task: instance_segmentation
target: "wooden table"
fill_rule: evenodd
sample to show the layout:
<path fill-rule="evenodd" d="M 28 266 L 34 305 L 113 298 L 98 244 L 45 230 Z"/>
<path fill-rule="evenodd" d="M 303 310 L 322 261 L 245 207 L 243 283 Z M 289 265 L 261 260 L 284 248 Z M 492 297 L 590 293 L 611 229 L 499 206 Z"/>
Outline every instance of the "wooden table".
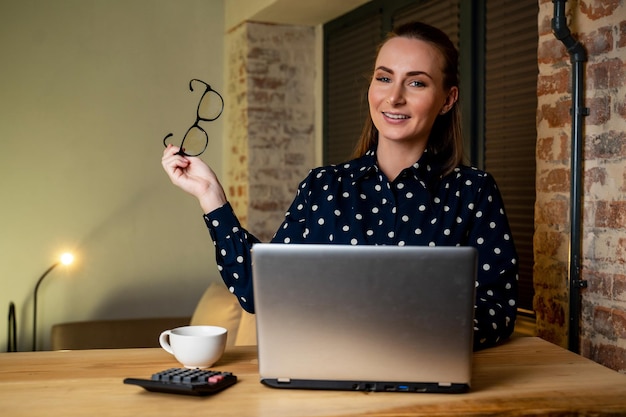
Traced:
<path fill-rule="evenodd" d="M 237 384 L 214 396 L 196 397 L 145 392 L 141 387 L 122 384 L 124 377 L 148 378 L 152 373 L 171 367 L 179 366 L 171 356 L 160 349 L 132 349 L 69 351 L 0 354 L 0 415 L 9 417 L 32 416 L 270 416 L 441 416 L 460 415 L 464 416 L 577 415 L 626 415 L 626 375 L 620 374 L 538 338 L 530 337 L 514 339 L 498 347 L 475 353 L 472 389 L 468 394 L 424 394 L 283 390 L 268 388 L 259 383 L 255 347 L 235 347 L 225 353 L 214 369 L 234 372 L 240 379 Z"/>

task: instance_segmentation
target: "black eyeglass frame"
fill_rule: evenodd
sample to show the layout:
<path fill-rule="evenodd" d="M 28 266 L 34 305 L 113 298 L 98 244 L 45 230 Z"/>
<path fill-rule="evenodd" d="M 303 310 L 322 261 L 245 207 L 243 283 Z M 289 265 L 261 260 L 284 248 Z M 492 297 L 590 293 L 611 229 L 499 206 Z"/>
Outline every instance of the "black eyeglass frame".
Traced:
<path fill-rule="evenodd" d="M 190 91 L 194 92 L 193 85 L 194 81 L 201 83 L 205 86 L 205 90 L 200 99 L 197 106 L 196 119 L 192 126 L 187 130 L 181 142 L 180 149 L 177 153 L 179 155 L 193 157 L 198 156 L 205 152 L 208 145 L 208 134 L 203 128 L 198 125 L 200 121 L 210 122 L 219 118 L 223 112 L 224 108 L 224 100 L 220 93 L 215 90 L 207 83 L 198 79 L 192 79 L 189 83 L 189 87 Z M 220 98 L 221 106 L 219 113 L 214 118 L 205 118 L 200 115 L 200 107 L 206 94 L 211 92 L 215 93 Z M 196 128 L 204 134 L 205 138 L 205 144 L 203 148 L 200 152 L 191 154 L 184 152 L 184 143 L 192 128 Z M 172 137 L 174 133 L 168 133 L 163 140 L 164 147 L 168 146 L 167 142 L 168 138 Z"/>

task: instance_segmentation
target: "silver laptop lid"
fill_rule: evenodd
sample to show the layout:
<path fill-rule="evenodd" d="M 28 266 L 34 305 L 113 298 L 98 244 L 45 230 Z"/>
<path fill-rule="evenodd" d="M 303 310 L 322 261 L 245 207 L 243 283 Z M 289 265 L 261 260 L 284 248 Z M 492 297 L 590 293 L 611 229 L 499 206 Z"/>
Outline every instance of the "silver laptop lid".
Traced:
<path fill-rule="evenodd" d="M 261 381 L 269 385 L 302 388 L 394 390 L 413 382 L 412 390 L 435 391 L 441 386 L 445 390 L 452 385 L 469 388 L 471 369 L 476 262 L 476 249 L 467 247 L 425 247 L 258 244 L 253 247 L 253 278 Z"/>

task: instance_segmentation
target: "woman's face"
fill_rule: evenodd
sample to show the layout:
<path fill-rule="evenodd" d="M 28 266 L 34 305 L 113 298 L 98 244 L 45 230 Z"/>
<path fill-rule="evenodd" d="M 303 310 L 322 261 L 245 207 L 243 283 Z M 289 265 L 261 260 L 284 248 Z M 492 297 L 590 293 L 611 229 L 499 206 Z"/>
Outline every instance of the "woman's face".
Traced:
<path fill-rule="evenodd" d="M 443 74 L 444 60 L 440 52 L 433 46 L 426 42 L 415 39 L 397 37 L 389 40 L 382 46 L 377 57 L 373 76 L 368 93 L 368 101 L 372 120 L 379 133 L 379 141 L 409 141 L 426 145 L 432 127 L 437 116 L 446 112 L 454 105 L 458 96 L 458 89 L 454 86 L 447 92 L 443 86 Z"/>

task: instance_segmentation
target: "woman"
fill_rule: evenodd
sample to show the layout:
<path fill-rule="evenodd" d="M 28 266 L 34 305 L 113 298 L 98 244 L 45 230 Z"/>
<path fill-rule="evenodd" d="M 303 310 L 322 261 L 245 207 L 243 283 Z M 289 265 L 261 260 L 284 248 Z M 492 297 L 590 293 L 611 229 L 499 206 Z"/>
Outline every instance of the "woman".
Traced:
<path fill-rule="evenodd" d="M 421 23 L 408 23 L 394 30 L 379 48 L 368 94 L 370 114 L 356 149 L 355 159 L 343 164 L 313 169 L 300 185 L 296 196 L 272 242 L 289 243 L 315 243 L 453 246 L 464 245 L 477 247 L 479 255 L 475 317 L 475 349 L 491 346 L 512 334 L 516 316 L 517 282 L 517 257 L 500 194 L 493 178 L 487 173 L 462 165 L 462 143 L 458 105 L 458 52 L 445 34 L 437 29 Z M 204 217 L 216 247 L 217 262 L 224 281 L 246 311 L 254 312 L 250 255 L 251 245 L 259 241 L 240 226 L 213 171 L 199 159 L 177 155 L 178 148 L 170 145 L 164 152 L 162 163 L 173 183 L 196 197 L 205 213 Z"/>

